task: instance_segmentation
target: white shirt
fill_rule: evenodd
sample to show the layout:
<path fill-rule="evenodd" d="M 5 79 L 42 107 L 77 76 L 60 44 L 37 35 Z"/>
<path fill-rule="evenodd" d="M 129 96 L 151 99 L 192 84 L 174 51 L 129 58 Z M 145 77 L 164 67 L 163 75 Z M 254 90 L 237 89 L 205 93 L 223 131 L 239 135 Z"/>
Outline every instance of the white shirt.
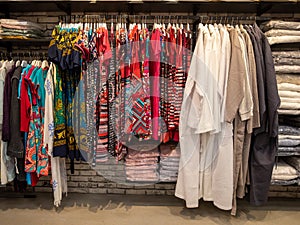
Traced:
<path fill-rule="evenodd" d="M 218 26 L 220 34 L 221 40 L 220 54 L 219 65 L 220 63 L 218 76 L 220 93 L 222 97 L 220 107 L 221 133 L 220 131 L 219 135 L 220 141 L 218 148 L 216 159 L 214 161 L 212 179 L 212 197 L 214 201 L 214 205 L 221 209 L 225 210 L 229 210 L 232 208 L 233 186 L 233 128 L 232 124 L 225 122 L 225 111 L 227 91 L 227 83 L 229 70 L 229 66 L 231 53 L 231 44 L 229 34 L 227 30 L 223 25 L 219 24 Z"/>
<path fill-rule="evenodd" d="M 212 109 L 212 103 L 210 100 L 213 96 L 209 96 L 210 92 L 206 91 L 210 88 L 208 84 L 212 81 L 212 76 L 207 76 L 207 68 L 204 60 L 205 50 L 204 52 L 203 38 L 205 27 L 201 24 L 199 27 L 198 39 L 195 48 L 194 54 L 192 58 L 190 69 L 186 84 L 180 117 L 179 131 L 180 135 L 180 143 L 181 153 L 178 176 L 175 193 L 175 196 L 186 200 L 186 206 L 189 208 L 198 207 L 198 199 L 202 197 L 199 191 L 199 174 L 200 168 L 199 157 L 201 145 L 200 138 L 201 134 L 215 130 L 214 117 Z"/>
<path fill-rule="evenodd" d="M 209 201 L 214 201 L 212 190 L 214 169 L 217 161 L 220 140 L 221 122 L 220 118 L 221 106 L 221 95 L 218 82 L 219 72 L 219 68 L 215 63 L 221 56 L 221 39 L 220 34 L 213 25 L 208 26 L 199 25 L 199 33 L 185 89 L 179 126 L 181 154 L 178 177 L 176 186 L 175 195 L 180 198 L 185 199 L 187 208 L 198 207 L 198 200 L 202 198 Z"/>
<path fill-rule="evenodd" d="M 53 151 L 54 129 L 54 93 L 55 87 L 53 81 L 56 77 L 56 66 L 51 62 L 45 81 L 45 103 L 44 134 L 43 138 L 45 147 L 48 146 L 48 153 L 50 157 L 51 161 L 51 167 L 52 183 L 54 200 L 54 204 L 57 208 L 61 203 L 63 193 L 67 193 L 67 181 L 66 172 L 65 159 L 58 157 L 53 157 Z"/>

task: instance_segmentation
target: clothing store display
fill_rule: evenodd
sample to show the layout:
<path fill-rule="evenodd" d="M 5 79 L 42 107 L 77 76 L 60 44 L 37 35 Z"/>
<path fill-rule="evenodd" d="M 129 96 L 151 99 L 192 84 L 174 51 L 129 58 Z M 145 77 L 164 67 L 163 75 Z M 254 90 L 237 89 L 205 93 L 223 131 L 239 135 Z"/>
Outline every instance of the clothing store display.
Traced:
<path fill-rule="evenodd" d="M 279 114 L 284 115 L 300 115 L 300 110 L 299 106 L 300 102 L 300 87 L 299 83 L 300 81 L 299 76 L 295 75 L 295 76 L 286 74 L 289 71 L 284 71 L 285 75 L 277 75 L 277 80 L 278 84 L 279 94 L 281 100 L 281 104 L 280 107 Z M 290 65 L 291 69 L 294 68 L 298 66 Z"/>
<path fill-rule="evenodd" d="M 299 66 L 300 64 L 299 60 L 300 58 L 300 53 L 297 51 L 273 51 L 272 53 L 274 61 L 274 64 L 280 66 L 280 65 L 284 66 L 285 65 L 290 65 L 288 66 L 294 65 Z M 285 67 L 281 68 L 282 69 Z M 292 69 L 291 67 L 290 69 Z"/>
<path fill-rule="evenodd" d="M 56 73 L 57 67 L 51 62 L 44 84 L 45 90 L 45 110 L 43 142 L 45 148 L 47 148 L 50 159 L 51 167 L 52 182 L 54 201 L 54 205 L 58 207 L 61 203 L 63 193 L 67 193 L 67 181 L 65 160 L 64 158 L 54 157 L 53 154 L 54 132 L 54 94 L 55 88 L 53 80 Z"/>
<path fill-rule="evenodd" d="M 300 148 L 299 146 L 289 147 L 280 146 L 278 147 L 278 151 L 277 155 L 280 156 L 295 156 L 293 155 L 297 156 L 300 155 Z"/>
<path fill-rule="evenodd" d="M 73 121 L 73 101 L 75 94 L 76 88 L 81 77 L 81 61 L 80 50 L 75 45 L 78 40 L 79 31 L 76 29 L 69 30 L 56 26 L 52 33 L 52 39 L 49 46 L 48 53 L 50 61 L 54 63 L 56 67 L 54 76 L 54 128 L 53 151 L 53 157 L 69 157 L 71 161 L 71 170 L 74 171 L 73 166 L 75 160 L 84 159 L 80 153 L 74 136 Z"/>
<path fill-rule="evenodd" d="M 270 45 L 284 43 L 298 43 L 300 42 L 300 38 L 299 34 L 300 30 L 300 22 L 282 21 L 276 20 L 272 20 L 262 24 L 261 27 L 263 31 L 267 31 L 265 33 L 270 44 Z"/>
<path fill-rule="evenodd" d="M 298 36 L 292 36 L 284 35 L 286 36 L 282 36 L 268 37 L 268 40 L 271 45 L 275 44 L 286 43 L 299 43 L 300 41 L 300 37 Z"/>
<path fill-rule="evenodd" d="M 158 166 L 158 158 L 159 154 L 158 149 L 149 150 L 147 151 L 143 151 L 143 147 L 141 145 L 140 147 L 140 151 L 137 151 L 129 148 L 128 153 L 125 159 L 125 163 L 126 179 L 127 181 L 138 182 L 152 182 L 154 183 L 159 181 Z"/>
<path fill-rule="evenodd" d="M 179 146 L 162 144 L 161 146 L 160 144 L 160 156 L 159 167 L 160 165 L 159 172 L 159 181 L 162 182 L 173 182 L 177 181 L 179 163 L 180 155 L 180 151 Z"/>
<path fill-rule="evenodd" d="M 289 126 L 283 125 L 279 125 L 278 131 L 280 135 L 293 135 L 297 136 L 300 135 L 300 128 L 298 127 Z"/>
<path fill-rule="evenodd" d="M 295 74 L 299 73 L 300 66 L 298 65 L 275 65 L 275 69 L 276 73 L 297 73 Z"/>
<path fill-rule="evenodd" d="M 278 153 L 279 156 L 300 155 L 300 141 L 299 143 L 300 137 L 300 129 L 297 127 L 290 126 L 286 126 L 280 125 L 279 128 Z"/>
<path fill-rule="evenodd" d="M 224 27 L 221 33 L 223 25 L 199 25 L 198 37 L 185 89 L 180 120 L 180 138 L 181 154 L 179 171 L 175 195 L 186 200 L 186 205 L 190 208 L 197 207 L 199 198 L 210 201 L 222 209 L 232 209 L 232 214 L 236 215 L 236 197 L 243 197 L 245 193 L 245 186 L 247 181 L 249 153 L 250 155 L 250 196 L 252 204 L 263 204 L 266 200 L 275 158 L 278 123 L 277 109 L 280 103 L 275 76 L 275 72 L 270 47 L 266 38 L 257 25 L 247 26 Z M 229 40 L 229 48 L 226 47 L 230 61 L 223 58 L 228 69 L 220 69 L 215 64 L 210 66 L 213 58 L 221 62 L 219 57 L 224 55 L 219 52 L 223 43 L 227 40 L 224 34 L 224 28 Z M 225 113 L 221 114 L 222 104 L 225 104 Z M 264 146 L 264 158 L 260 150 Z M 265 181 L 260 180 L 262 175 Z M 265 165 L 263 169 L 260 165 Z M 250 148 L 252 138 L 252 147 Z M 234 191 L 232 196 L 232 187 Z"/>
<path fill-rule="evenodd" d="M 299 173 L 300 171 L 300 157 L 298 156 L 293 156 L 291 157 L 287 157 L 283 158 L 284 161 L 295 168 Z"/>
<path fill-rule="evenodd" d="M 7 60 L 1 62 L 0 72 L 1 184 L 7 184 L 13 181 L 26 181 L 29 186 L 36 186 L 41 177 L 50 175 L 55 207 L 60 206 L 64 194 L 68 193 L 67 180 L 67 168 L 73 175 L 77 166 L 74 161 L 85 161 L 95 169 L 110 163 L 110 159 L 124 162 L 123 182 L 135 185 L 153 184 L 159 182 L 176 182 L 175 196 L 184 200 L 187 208 L 199 207 L 199 200 L 210 201 L 221 210 L 231 210 L 232 216 L 237 214 L 237 199 L 248 195 L 252 205 L 261 205 L 267 202 L 270 184 L 283 185 L 300 184 L 298 158 L 294 158 L 300 155 L 300 110 L 299 51 L 281 49 L 272 52 L 270 44 L 298 42 L 299 24 L 295 22 L 271 21 L 263 24 L 260 28 L 256 23 L 242 24 L 238 21 L 227 24 L 197 21 L 191 31 L 188 19 L 184 24 L 178 19 L 175 23 L 156 20 L 152 23 L 125 22 L 112 19 L 110 23 L 98 18 L 88 23 L 89 15 L 86 20 L 67 24 L 60 22 L 52 31 L 47 60 L 34 59 L 24 63 Z M 0 19 L 0 38 L 28 39 L 42 37 L 40 26 L 30 22 Z M 281 159 L 277 163 L 276 156 L 293 158 Z"/>
<path fill-rule="evenodd" d="M 273 169 L 272 178 L 271 182 L 274 184 L 285 185 L 297 184 L 299 181 L 299 172 L 294 168 L 288 164 L 283 161 L 278 161 L 280 162 L 277 162 Z"/>
<path fill-rule="evenodd" d="M 0 19 L 0 39 L 29 39 L 40 38 L 43 36 L 43 32 L 41 26 L 36 23 L 12 19 Z"/>
<path fill-rule="evenodd" d="M 288 158 L 296 158 L 300 153 L 299 131 L 300 123 L 300 110 L 299 106 L 300 102 L 300 77 L 298 76 L 299 70 L 299 60 L 300 58 L 299 51 L 289 50 L 286 51 L 278 50 L 272 52 L 275 66 L 277 82 L 281 103 L 278 111 L 279 115 L 279 135 L 277 156 L 281 159 L 289 163 Z M 280 26 L 280 28 L 267 31 L 268 40 L 275 43 L 284 43 L 295 42 L 297 38 L 296 34 L 300 31 L 300 27 L 294 26 L 300 23 L 288 22 L 273 22 L 273 26 Z M 299 175 L 294 179 L 290 177 L 286 177 L 289 173 L 289 171 L 284 171 L 280 172 L 282 177 L 278 178 L 278 174 L 282 169 L 282 165 L 275 165 L 274 168 L 271 183 L 275 185 L 286 185 L 299 184 Z M 293 166 L 297 165 L 297 161 L 295 161 Z"/>
<path fill-rule="evenodd" d="M 9 110 L 9 105 L 4 105 L 4 95 L 6 98 L 6 102 L 9 102 L 7 98 L 8 98 L 7 93 L 5 96 L 5 89 L 7 89 L 7 83 L 5 86 L 5 81 L 9 81 L 10 83 L 10 79 L 6 79 L 7 76 L 11 77 L 14 72 L 15 68 L 14 61 L 9 61 L 7 60 L 2 63 L 2 65 L 0 69 L 0 94 L 0 107 L 0 115 L 1 137 L 2 135 L 3 120 L 4 116 L 3 114 L 4 112 L 4 108 Z M 15 159 L 11 157 L 7 154 L 7 149 L 8 145 L 7 140 L 5 141 L 1 140 L 0 146 L 1 152 L 1 184 L 6 184 L 9 182 L 13 181 L 15 177 Z M 5 131 L 7 131 L 7 126 L 5 127 Z M 7 121 L 4 122 L 7 123 Z"/>
<path fill-rule="evenodd" d="M 300 123 L 300 110 L 299 106 L 300 102 L 300 91 L 299 62 L 300 56 L 299 51 L 289 49 L 285 51 L 277 50 L 272 52 L 276 73 L 277 85 L 281 102 L 278 112 L 279 114 L 279 121 L 280 125 L 278 130 L 279 134 L 278 143 L 278 150 L 277 155 L 280 161 L 274 165 L 271 184 L 276 185 L 288 185 L 299 184 L 299 174 L 296 174 L 294 167 L 297 168 L 297 159 L 300 153 L 299 131 Z M 300 22 L 275 21 L 270 21 L 263 24 L 262 29 L 266 30 L 266 35 L 270 43 L 270 44 L 291 43 L 299 42 Z M 284 161 L 293 166 L 291 167 L 283 162 Z M 294 176 L 290 174 L 294 171 Z"/>

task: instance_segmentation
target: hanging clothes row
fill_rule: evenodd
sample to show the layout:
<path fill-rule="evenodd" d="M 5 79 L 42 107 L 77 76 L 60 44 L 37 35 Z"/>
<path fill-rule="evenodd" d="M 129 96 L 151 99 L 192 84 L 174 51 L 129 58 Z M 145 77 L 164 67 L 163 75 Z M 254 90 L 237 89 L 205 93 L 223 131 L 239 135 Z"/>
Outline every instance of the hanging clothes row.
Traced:
<path fill-rule="evenodd" d="M 0 19 L 0 39 L 25 39 L 23 40 L 35 39 L 43 37 L 44 33 L 42 28 L 39 24 L 27 21 L 18 20 L 14 19 Z"/>
<path fill-rule="evenodd" d="M 273 62 L 267 40 L 256 25 L 240 26 L 200 24 L 193 59 L 191 53 L 193 36 L 189 24 L 154 23 L 150 30 L 149 24 L 103 23 L 96 23 L 83 28 L 82 24 L 58 25 L 53 31 L 48 53 L 51 63 L 49 67 L 34 63 L 23 67 L 18 84 L 20 125 L 19 132 L 24 142 L 24 170 L 27 174 L 27 181 L 34 185 L 35 178 L 48 174 L 50 160 L 55 206 L 60 204 L 62 193 L 66 192 L 66 178 L 65 157 L 71 158 L 71 172 L 74 172 L 74 160 L 83 160 L 91 162 L 93 166 L 107 161 L 109 157 L 127 160 L 126 173 L 130 181 L 145 181 L 174 180 L 174 168 L 180 164 L 175 196 L 185 199 L 188 207 L 197 207 L 199 198 L 212 201 L 221 209 L 232 209 L 232 214 L 236 213 L 236 197 L 245 197 L 246 185 L 250 183 L 251 202 L 258 204 L 266 202 L 275 156 L 277 137 L 277 110 L 279 103 Z M 148 154 L 137 151 L 139 144 L 153 144 Z M 181 149 L 180 162 L 176 151 L 179 140 Z M 174 147 L 158 146 L 161 142 L 167 145 L 170 141 Z M 168 163 L 167 155 L 174 157 Z M 145 166 L 143 157 L 149 158 Z M 160 155 L 163 163 L 158 166 Z M 259 176 L 265 177 L 263 183 Z"/>
<path fill-rule="evenodd" d="M 126 150 L 126 145 L 135 138 L 145 140 L 152 139 L 165 142 L 172 140 L 179 142 L 178 133 L 179 116 L 184 86 L 191 56 L 190 50 L 192 46 L 191 40 L 192 34 L 188 23 L 184 29 L 183 24 L 154 24 L 152 32 L 148 29 L 146 24 L 130 24 L 128 30 L 125 23 L 113 24 L 97 23 L 90 27 L 86 26 L 84 31 L 79 29 L 82 24 L 73 24 L 72 28 L 68 25 L 54 28 L 52 41 L 49 48 L 49 54 L 50 60 L 56 63 L 62 69 L 73 68 L 80 64 L 79 49 L 84 60 L 82 87 L 85 91 L 81 99 L 85 104 L 84 109 L 86 113 L 83 123 L 75 123 L 83 125 L 86 130 L 84 135 L 79 133 L 80 128 L 74 132 L 80 136 L 77 140 L 83 140 L 85 135 L 94 166 L 98 162 L 106 161 L 109 153 L 119 159 L 125 158 Z"/>
<path fill-rule="evenodd" d="M 23 61 L 31 62 L 34 60 L 39 60 L 43 61 L 48 59 L 48 56 L 46 52 L 31 51 L 27 52 L 20 51 L 16 52 L 0 52 L 0 63 L 7 60 L 9 61 L 13 60 L 16 61 L 20 60 Z"/>
<path fill-rule="evenodd" d="M 15 179 L 19 184 L 19 191 L 24 192 L 27 185 L 36 186 L 40 177 L 49 175 L 51 169 L 53 187 L 55 198 L 55 205 L 58 206 L 62 197 L 62 193 L 66 192 L 67 184 L 65 159 L 53 158 L 52 150 L 48 145 L 49 137 L 53 136 L 53 124 L 48 123 L 49 119 L 49 101 L 52 105 L 55 102 L 48 96 L 54 94 L 50 88 L 49 83 L 51 83 L 51 74 L 54 64 L 49 67 L 48 61 L 33 60 L 29 63 L 25 60 L 19 61 L 2 61 L 0 91 L 2 93 L 0 105 L 3 106 L 1 113 L 2 138 L 1 143 L 1 184 L 7 184 Z M 56 89 L 61 88 L 56 85 Z"/>
<path fill-rule="evenodd" d="M 236 197 L 243 198 L 246 192 L 246 185 L 250 183 L 250 200 L 252 204 L 260 205 L 266 202 L 277 148 L 278 128 L 278 115 L 277 110 L 280 104 L 273 61 L 269 44 L 267 39 L 257 25 L 235 26 L 216 24 L 203 25 L 199 24 L 198 37 L 185 89 L 180 120 L 180 139 L 181 153 L 179 173 L 175 192 L 176 196 L 185 200 L 188 208 L 198 207 L 198 200 L 202 198 L 207 201 L 212 201 L 218 207 L 225 210 L 232 209 L 232 214 L 236 215 Z"/>

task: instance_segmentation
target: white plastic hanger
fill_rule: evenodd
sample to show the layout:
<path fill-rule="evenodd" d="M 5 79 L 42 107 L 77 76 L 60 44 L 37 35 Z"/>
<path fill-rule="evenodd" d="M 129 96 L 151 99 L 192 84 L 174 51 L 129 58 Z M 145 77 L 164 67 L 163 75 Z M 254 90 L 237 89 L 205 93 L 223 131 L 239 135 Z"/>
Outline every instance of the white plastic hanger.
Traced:
<path fill-rule="evenodd" d="M 28 65 L 26 60 L 22 60 L 21 64 L 21 68 L 22 66 L 24 68 Z"/>
<path fill-rule="evenodd" d="M 8 60 L 5 60 L 2 65 L 1 69 L 6 69 L 8 65 Z"/>
<path fill-rule="evenodd" d="M 36 60 L 33 60 L 31 63 L 32 66 L 35 66 Z"/>
<path fill-rule="evenodd" d="M 10 61 L 9 60 L 10 65 L 15 65 L 15 63 L 13 59 Z"/>
<path fill-rule="evenodd" d="M 43 60 L 41 67 L 43 69 L 50 67 L 49 66 L 49 65 L 47 60 Z"/>
<path fill-rule="evenodd" d="M 18 60 L 17 61 L 15 65 L 16 67 L 20 66 L 21 62 L 22 61 Z"/>
<path fill-rule="evenodd" d="M 37 67 L 41 67 L 42 65 L 42 61 L 41 60 L 37 60 L 36 65 L 37 63 Z"/>

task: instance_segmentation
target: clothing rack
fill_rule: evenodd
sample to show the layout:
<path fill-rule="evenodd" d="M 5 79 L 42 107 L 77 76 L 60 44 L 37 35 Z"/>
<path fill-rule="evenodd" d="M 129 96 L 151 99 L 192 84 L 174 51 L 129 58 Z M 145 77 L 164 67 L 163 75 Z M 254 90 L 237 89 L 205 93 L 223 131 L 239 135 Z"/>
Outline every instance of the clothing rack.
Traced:
<path fill-rule="evenodd" d="M 169 15 L 139 15 L 129 14 L 109 15 L 106 13 L 100 13 L 98 14 L 73 15 L 69 16 L 61 16 L 59 19 L 60 23 L 70 24 L 75 23 L 80 23 L 84 24 L 89 23 L 124 23 L 128 25 L 131 23 L 145 23 L 150 25 L 150 28 L 153 23 L 181 23 L 192 24 L 191 30 L 193 34 L 193 43 L 197 42 L 196 41 L 197 35 L 197 28 L 199 23 L 223 23 L 235 25 L 238 24 L 252 24 L 257 22 L 259 23 L 270 20 L 272 19 L 268 17 L 255 16 L 251 15 L 247 16 L 226 15 L 214 15 L 210 16 L 206 15 L 175 15 L 170 13 Z M 195 46 L 193 44 L 192 51 L 193 51 Z M 83 29 L 85 26 L 83 24 Z"/>
<path fill-rule="evenodd" d="M 6 52 L 0 52 L 0 60 L 4 60 L 6 59 L 10 60 L 12 59 L 16 60 L 27 59 L 37 59 L 37 58 L 41 60 L 46 60 L 48 58 L 47 53 L 48 52 L 37 52 L 39 51 L 25 52 L 25 53 L 21 51 L 22 52 L 16 52 L 8 51 Z"/>
<path fill-rule="evenodd" d="M 173 14 L 165 15 L 142 15 L 122 14 L 118 15 L 98 14 L 87 14 L 85 15 L 80 15 L 62 16 L 59 18 L 61 22 L 67 23 L 88 22 L 88 23 L 99 22 L 144 22 L 146 23 L 153 20 L 155 21 L 170 22 L 179 22 L 183 20 L 197 22 L 195 21 L 212 22 L 229 21 L 227 22 L 234 21 L 264 21 L 272 19 L 268 17 L 252 16 L 246 16 L 224 15 L 214 15 L 210 16 L 206 15 L 171 15 Z"/>

